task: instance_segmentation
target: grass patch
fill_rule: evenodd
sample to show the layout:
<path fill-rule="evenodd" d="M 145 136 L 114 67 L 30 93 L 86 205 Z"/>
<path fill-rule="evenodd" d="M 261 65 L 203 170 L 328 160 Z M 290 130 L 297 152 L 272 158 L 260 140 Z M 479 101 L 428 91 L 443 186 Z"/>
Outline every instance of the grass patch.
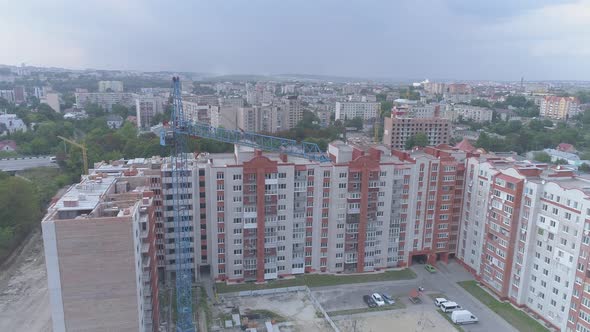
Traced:
<path fill-rule="evenodd" d="M 210 327 L 213 322 L 213 318 L 211 310 L 208 303 L 207 296 L 205 289 L 202 287 L 197 288 L 199 289 L 195 289 L 195 291 L 198 290 L 199 292 L 197 307 L 205 313 L 205 317 L 207 326 Z"/>
<path fill-rule="evenodd" d="M 387 311 L 391 310 L 402 309 L 407 307 L 397 299 L 395 305 L 387 305 L 379 307 L 372 308 L 366 307 L 367 308 L 352 309 L 327 312 L 328 316 L 335 316 L 350 315 L 354 314 L 370 312 Z"/>
<path fill-rule="evenodd" d="M 245 315 L 246 317 L 258 316 L 263 319 L 268 319 L 273 320 L 276 322 L 283 322 L 287 321 L 287 319 L 281 315 L 274 312 L 270 310 L 260 309 L 256 309 L 258 310 L 248 310 Z"/>
<path fill-rule="evenodd" d="M 435 300 L 437 298 L 446 298 L 446 295 L 443 293 L 436 293 L 434 294 L 428 294 L 429 297 L 433 300 Z"/>
<path fill-rule="evenodd" d="M 439 309 L 435 310 L 448 321 L 456 330 L 460 332 L 464 332 L 464 329 L 460 326 L 453 323 L 449 315 L 448 315 L 441 310 Z"/>
<path fill-rule="evenodd" d="M 307 274 L 301 275 L 291 279 L 276 280 L 270 281 L 264 284 L 256 284 L 251 282 L 247 283 L 232 285 L 228 285 L 224 283 L 216 283 L 217 293 L 237 292 L 242 291 L 267 289 L 298 286 L 306 285 L 311 288 L 316 287 L 371 282 L 397 280 L 406 280 L 416 278 L 416 274 L 411 270 L 406 268 L 406 269 L 391 271 L 386 271 L 382 273 L 359 275 L 333 275 Z"/>
<path fill-rule="evenodd" d="M 514 307 L 509 303 L 501 302 L 497 300 L 483 289 L 477 285 L 475 281 L 465 281 L 457 283 L 481 302 L 487 306 L 493 311 L 503 318 L 511 325 L 521 332 L 547 332 L 550 331 L 537 321 L 522 311 Z"/>

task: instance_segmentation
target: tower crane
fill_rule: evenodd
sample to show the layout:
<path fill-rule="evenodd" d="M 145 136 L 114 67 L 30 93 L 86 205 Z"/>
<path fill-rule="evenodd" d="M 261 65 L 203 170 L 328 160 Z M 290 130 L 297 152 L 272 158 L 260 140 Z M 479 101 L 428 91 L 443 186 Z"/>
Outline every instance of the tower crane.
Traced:
<path fill-rule="evenodd" d="M 82 174 L 88 174 L 88 167 L 87 150 L 86 146 L 64 137 L 58 135 L 57 137 L 64 141 L 81 149 L 82 150 L 83 164 L 83 169 L 84 173 Z"/>
<path fill-rule="evenodd" d="M 174 146 L 171 156 L 172 186 L 173 194 L 174 218 L 175 260 L 176 275 L 175 279 L 177 316 L 176 332 L 195 332 L 195 324 L 193 320 L 192 295 L 192 271 L 193 266 L 191 248 L 192 221 L 188 212 L 188 208 L 181 198 L 190 192 L 190 188 L 185 187 L 188 180 L 190 171 L 187 159 L 187 136 L 206 138 L 221 142 L 247 146 L 266 151 L 277 152 L 321 162 L 330 162 L 328 156 L 314 143 L 304 142 L 244 131 L 214 127 L 207 123 L 193 122 L 188 120 L 183 110 L 180 83 L 179 77 L 172 77 L 172 101 L 173 107 L 171 119 L 171 138 L 165 131 L 161 132 L 161 144 L 166 146 L 168 141 Z"/>

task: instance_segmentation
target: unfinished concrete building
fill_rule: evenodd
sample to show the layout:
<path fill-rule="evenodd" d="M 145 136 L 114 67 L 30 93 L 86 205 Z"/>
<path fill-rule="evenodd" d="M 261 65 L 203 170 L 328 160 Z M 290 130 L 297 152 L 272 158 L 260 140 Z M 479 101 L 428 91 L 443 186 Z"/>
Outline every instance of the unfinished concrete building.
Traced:
<path fill-rule="evenodd" d="M 74 185 L 58 200 L 51 205 L 42 223 L 43 234 L 53 326 L 53 331 L 157 331 L 159 326 L 158 280 L 155 241 L 154 193 L 150 189 L 145 177 L 130 173 L 113 175 L 98 173 L 87 176 L 78 184 Z"/>

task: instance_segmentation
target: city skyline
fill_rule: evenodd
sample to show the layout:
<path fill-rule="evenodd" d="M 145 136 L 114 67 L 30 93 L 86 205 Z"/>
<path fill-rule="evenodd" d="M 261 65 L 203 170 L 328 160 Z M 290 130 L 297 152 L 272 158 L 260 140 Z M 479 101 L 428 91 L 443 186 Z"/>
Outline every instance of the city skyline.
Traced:
<path fill-rule="evenodd" d="M 20 47 L 7 49 L 0 56 L 0 63 L 76 68 L 119 69 L 124 70 L 209 72 L 216 75 L 260 74 L 267 75 L 291 73 L 391 79 L 400 80 L 416 78 L 472 80 L 519 80 L 521 76 L 531 80 L 583 80 L 588 74 L 585 57 L 590 51 L 586 43 L 588 32 L 584 23 L 590 15 L 590 1 L 539 2 L 529 1 L 467 4 L 457 1 L 438 1 L 426 3 L 398 2 L 390 4 L 382 1 L 359 4 L 337 4 L 332 1 L 317 3 L 271 3 L 264 1 L 245 3 L 234 2 L 194 4 L 180 3 L 173 6 L 135 1 L 118 2 L 110 1 L 80 5 L 69 1 L 49 5 L 34 1 L 27 4 L 6 4 L 9 8 L 0 15 L 5 27 L 0 34 L 5 41 Z"/>

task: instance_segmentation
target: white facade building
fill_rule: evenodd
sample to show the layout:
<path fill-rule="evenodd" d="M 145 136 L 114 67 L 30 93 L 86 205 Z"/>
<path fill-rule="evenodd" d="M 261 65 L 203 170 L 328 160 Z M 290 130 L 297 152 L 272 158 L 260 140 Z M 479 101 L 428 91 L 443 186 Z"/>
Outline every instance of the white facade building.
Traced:
<path fill-rule="evenodd" d="M 108 92 L 122 92 L 124 91 L 123 86 L 123 82 L 121 81 L 99 81 L 98 84 L 98 88 L 99 92 L 105 93 Z"/>
<path fill-rule="evenodd" d="M 350 120 L 359 117 L 364 120 L 368 120 L 376 118 L 379 113 L 380 107 L 380 103 L 374 102 L 336 102 L 335 109 L 336 109 L 335 118 L 337 120 L 343 120 L 347 119 Z"/>
<path fill-rule="evenodd" d="M 27 129 L 26 124 L 19 118 L 18 118 L 16 114 L 12 114 L 4 113 L 5 114 L 0 114 L 0 124 L 4 125 L 5 126 L 8 133 L 12 133 L 20 131 L 26 131 Z"/>

